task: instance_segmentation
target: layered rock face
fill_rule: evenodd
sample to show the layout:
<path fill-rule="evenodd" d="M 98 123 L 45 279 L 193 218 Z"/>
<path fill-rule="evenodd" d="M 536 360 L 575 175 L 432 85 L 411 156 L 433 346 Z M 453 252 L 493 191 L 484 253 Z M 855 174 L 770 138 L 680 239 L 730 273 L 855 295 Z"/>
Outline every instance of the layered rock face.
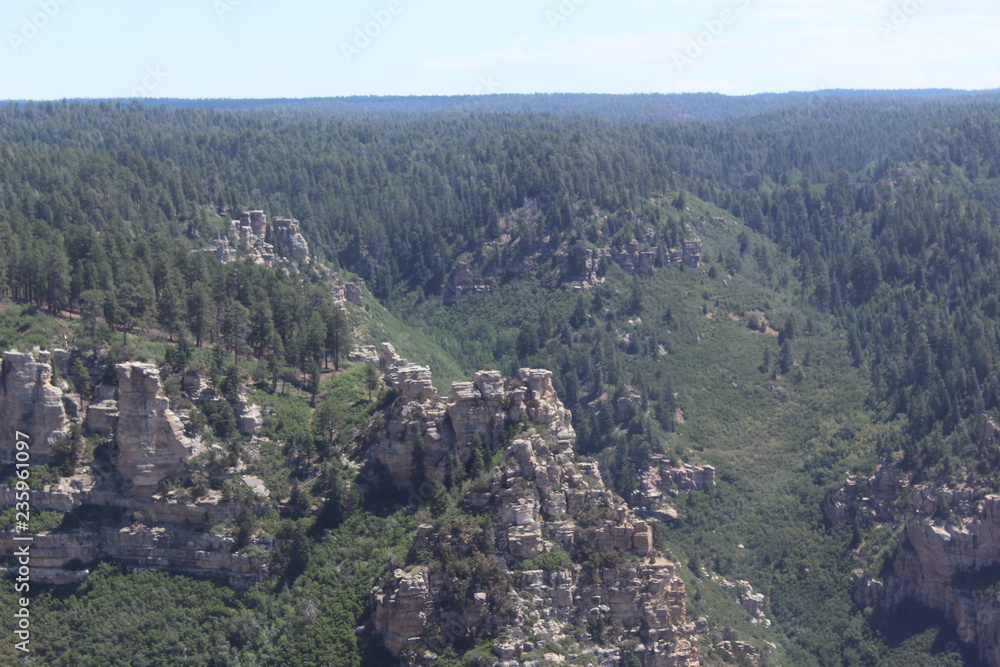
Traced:
<path fill-rule="evenodd" d="M 396 486 L 405 487 L 415 479 L 416 466 L 420 466 L 427 481 L 445 482 L 448 478 L 449 466 L 466 465 L 476 447 L 496 447 L 504 438 L 508 428 L 524 419 L 550 433 L 560 443 L 568 445 L 576 438 L 572 425 L 572 416 L 555 394 L 550 370 L 521 369 L 518 380 L 505 379 L 498 371 L 479 371 L 472 382 L 455 382 L 447 399 L 438 398 L 430 369 L 412 364 L 398 355 L 391 344 L 383 343 L 380 355 L 371 346 L 355 348 L 349 359 L 374 365 L 383 372 L 386 383 L 402 395 L 387 420 L 387 426 L 368 455 L 372 463 L 385 469 Z"/>
<path fill-rule="evenodd" d="M 641 250 L 642 246 L 639 241 L 632 239 L 621 251 L 611 253 L 612 257 L 629 273 L 651 275 L 658 261 L 664 265 L 675 263 L 683 263 L 688 266 L 695 267 L 699 266 L 703 245 L 700 239 L 683 240 L 680 250 L 670 248 L 654 246 L 645 251 Z"/>
<path fill-rule="evenodd" d="M 47 353 L 25 353 L 7 350 L 4 354 L 0 376 L 0 461 L 13 462 L 18 431 L 28 435 L 32 462 L 41 463 L 47 459 L 54 444 L 68 435 L 71 422 L 66 411 L 66 403 L 78 406 L 79 401 L 52 384 L 52 367 Z"/>
<path fill-rule="evenodd" d="M 166 568 L 195 576 L 210 576 L 224 581 L 232 586 L 242 588 L 259 582 L 266 573 L 266 559 L 232 553 L 234 540 L 200 532 L 160 526 L 156 527 L 101 528 L 96 533 L 81 531 L 36 535 L 31 546 L 33 582 L 49 584 L 75 583 L 83 580 L 89 571 L 80 567 L 98 560 L 113 560 L 134 568 Z M 0 532 L 0 553 L 13 553 L 19 544 L 11 533 Z"/>
<path fill-rule="evenodd" d="M 487 526 L 469 533 L 422 524 L 418 530 L 414 553 L 448 555 L 396 570 L 387 585 L 373 589 L 374 625 L 388 649 L 406 665 L 432 664 L 438 651 L 472 628 L 510 628 L 507 642 L 494 644 L 495 667 L 518 667 L 560 657 L 544 654 L 540 644 L 561 641 L 572 657 L 590 656 L 602 665 L 618 665 L 629 654 L 620 647 L 627 639 L 634 655 L 649 667 L 692 667 L 700 663 L 694 642 L 695 626 L 685 618 L 686 594 L 675 563 L 654 548 L 651 526 L 639 519 L 606 488 L 596 465 L 575 456 L 570 416 L 552 389 L 550 371 L 524 369 L 515 383 L 494 372 L 479 372 L 473 382 L 455 384 L 445 407 L 454 441 L 501 442 L 506 427 L 525 416 L 531 426 L 507 447 L 505 463 L 492 471 L 488 487 L 472 487 L 464 502 L 473 511 L 492 510 Z M 514 582 L 509 591 L 475 581 L 458 596 L 441 563 L 456 557 L 467 558 L 503 574 L 502 580 Z M 511 572 L 514 564 L 549 554 L 559 563 L 554 569 Z M 568 560 L 570 553 L 603 554 L 612 567 L 583 567 Z M 546 639 L 539 644 L 530 640 L 523 627 Z"/>
<path fill-rule="evenodd" d="M 78 467 L 73 475 L 31 493 L 32 508 L 67 513 L 102 507 L 107 520 L 102 527 L 83 527 L 34 536 L 32 547 L 33 580 L 53 585 L 81 581 L 87 574 L 86 566 L 98 559 L 111 559 L 136 568 L 158 567 L 222 579 L 237 587 L 259 582 L 266 574 L 266 560 L 233 554 L 234 540 L 204 532 L 204 527 L 237 515 L 241 505 L 221 502 L 221 492 L 210 490 L 198 499 L 158 495 L 158 484 L 166 478 L 190 476 L 189 458 L 200 450 L 201 442 L 185 437 L 183 427 L 163 393 L 159 371 L 150 364 L 130 363 L 117 365 L 118 388 L 105 384 L 96 389 L 86 410 L 86 430 L 113 437 L 118 453 L 110 458 L 113 465 L 98 463 Z M 49 384 L 52 374 L 47 353 L 26 354 L 9 351 L 5 356 L 0 387 L 0 415 L 12 439 L 15 429 L 31 434 L 31 463 L 41 463 L 52 443 L 67 434 L 68 427 L 83 411 L 77 398 Z M 241 395 L 238 405 L 239 424 L 244 433 L 254 432 L 261 422 L 260 410 Z M 194 372 L 184 380 L 190 398 L 212 400 L 216 392 Z M 0 554 L 11 555 L 16 547 L 14 532 L 0 531 Z M 0 505 L 18 502 L 14 488 L 0 489 Z M 137 514 L 153 526 L 121 526 L 122 521 Z M 51 356 L 66 371 L 70 354 L 58 351 Z M 253 477 L 243 477 L 254 488 Z M 63 411 L 64 404 L 76 409 Z"/>
<path fill-rule="evenodd" d="M 668 499 L 683 493 L 701 489 L 715 488 L 715 467 L 708 465 L 694 465 L 672 460 L 660 455 L 653 455 L 655 464 L 640 474 L 637 490 L 630 496 L 630 503 L 642 517 L 665 522 L 676 520 L 678 514 L 676 509 L 668 504 Z"/>
<path fill-rule="evenodd" d="M 163 395 L 159 372 L 154 365 L 132 362 L 117 365 L 119 387 L 118 416 L 115 439 L 119 452 L 118 467 L 124 478 L 131 483 L 137 493 L 148 495 L 154 493 L 161 481 L 185 471 L 185 464 L 190 457 L 202 450 L 200 441 L 186 438 L 181 420 L 169 409 L 169 400 Z"/>
<path fill-rule="evenodd" d="M 894 558 L 891 573 L 881 581 L 856 570 L 853 576 L 854 599 L 859 605 L 891 608 L 909 597 L 930 608 L 941 611 L 954 626 L 961 641 L 977 646 L 983 661 L 994 667 L 1000 667 L 1000 598 L 990 591 L 997 580 L 996 572 L 1000 564 L 1000 495 L 986 494 L 970 489 L 957 490 L 920 485 L 906 490 L 887 468 L 882 468 L 863 485 L 852 479 L 824 508 L 830 521 L 845 521 L 861 511 L 900 525 L 900 543 Z M 907 492 L 912 510 L 905 516 L 891 502 Z"/>

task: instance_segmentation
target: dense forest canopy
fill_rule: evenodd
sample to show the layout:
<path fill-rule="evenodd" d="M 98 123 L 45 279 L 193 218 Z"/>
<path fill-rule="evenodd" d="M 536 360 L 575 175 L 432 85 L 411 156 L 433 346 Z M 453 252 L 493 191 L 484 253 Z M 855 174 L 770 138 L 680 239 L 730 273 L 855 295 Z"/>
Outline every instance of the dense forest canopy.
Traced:
<path fill-rule="evenodd" d="M 757 534 L 761 556 L 740 556 L 714 529 L 742 506 L 748 478 L 726 470 L 721 491 L 702 500 L 692 495 L 690 516 L 668 534 L 694 563 L 773 584 L 774 612 L 791 654 L 818 664 L 879 664 L 887 621 L 859 620 L 848 608 L 844 548 L 818 519 L 820 499 L 848 468 L 864 472 L 882 458 L 922 479 L 959 479 L 996 491 L 1000 452 L 983 449 L 975 437 L 982 415 L 1000 412 L 1000 269 L 1000 107 L 996 93 L 824 91 L 783 95 L 526 96 L 124 103 L 115 101 L 25 102 L 0 107 L 0 296 L 112 328 L 122 336 L 103 331 L 105 344 L 154 327 L 171 338 L 263 361 L 305 373 L 343 358 L 352 333 L 326 282 L 338 269 L 363 277 L 374 296 L 437 343 L 466 372 L 491 364 L 508 371 L 527 365 L 553 367 L 559 392 L 573 412 L 581 451 L 599 458 L 617 492 L 627 496 L 653 455 L 702 453 L 733 424 L 749 423 L 760 395 L 733 407 L 702 395 L 704 348 L 740 350 L 729 362 L 806 415 L 801 424 L 767 423 L 780 443 L 798 447 L 794 480 L 781 479 L 781 502 L 798 502 L 774 537 Z M 221 264 L 205 249 L 226 232 L 228 221 L 250 207 L 298 219 L 318 262 L 284 271 L 242 262 Z M 674 248 L 695 234 L 705 239 L 704 269 L 666 268 L 652 275 L 629 275 L 607 258 L 600 284 L 575 292 L 567 287 L 586 251 L 616 253 L 633 241 L 647 248 Z M 491 290 L 453 302 L 448 283 L 458 264 L 478 263 Z M 335 602 L 345 627 L 364 615 L 360 604 L 346 597 Z M 706 318 L 730 315 L 740 331 L 705 333 Z M 623 399 L 650 408 L 620 420 L 607 405 Z M 823 426 L 823 412 L 849 404 L 845 425 Z M 809 606 L 813 601 L 835 617 L 829 628 Z M 104 571 L 86 595 L 96 596 L 111 573 Z M 804 574 L 805 561 L 836 574 Z M 206 591 L 230 615 L 235 607 Z M 709 417 L 709 405 L 732 418 Z"/>

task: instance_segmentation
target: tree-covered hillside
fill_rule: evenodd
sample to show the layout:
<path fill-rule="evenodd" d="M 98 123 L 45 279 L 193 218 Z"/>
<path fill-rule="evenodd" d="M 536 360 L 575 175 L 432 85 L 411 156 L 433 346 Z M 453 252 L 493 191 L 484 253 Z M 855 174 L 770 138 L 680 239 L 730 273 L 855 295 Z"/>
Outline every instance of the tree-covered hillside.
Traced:
<path fill-rule="evenodd" d="M 285 542 L 272 581 L 239 595 L 207 585 L 194 590 L 216 612 L 179 634 L 195 664 L 321 664 L 335 650 L 345 665 L 387 660 L 370 635 L 353 631 L 370 618 L 370 585 L 404 557 L 418 519 L 455 517 L 461 485 L 387 513 L 361 494 L 372 480 L 356 476 L 364 449 L 394 397 L 379 396 L 346 357 L 352 343 L 387 340 L 449 381 L 489 366 L 513 378 L 520 367 L 551 368 L 559 396 L 573 413 L 577 452 L 595 457 L 613 491 L 636 503 L 642 475 L 658 462 L 712 464 L 718 486 L 665 499 L 676 516 L 657 529 L 657 540 L 683 563 L 692 613 L 709 617 L 704 664 L 728 659 L 713 647 L 738 638 L 758 646 L 760 664 L 831 665 L 947 664 L 975 653 L 954 640 L 946 618 L 916 627 L 854 604 L 850 574 L 881 534 L 876 521 L 831 526 L 822 505 L 849 472 L 867 477 L 881 461 L 911 481 L 996 492 L 1000 454 L 980 437 L 984 416 L 1000 417 L 998 297 L 1000 293 L 1000 112 L 995 93 L 866 95 L 829 91 L 785 96 L 518 97 L 281 101 L 236 109 L 208 102 L 191 108 L 106 102 L 19 103 L 0 108 L 0 295 L 8 305 L 0 336 L 8 347 L 31 347 L 63 331 L 96 360 L 140 357 L 168 364 L 178 378 L 191 363 L 209 368 L 219 384 L 249 382 L 272 418 L 264 430 L 278 446 L 263 459 L 260 475 L 296 508 L 274 532 Z M 116 604 L 115 581 L 141 592 L 163 587 L 163 609 L 188 605 L 175 580 L 102 568 L 76 590 L 47 592 L 38 600 L 64 644 L 47 644 L 38 664 L 90 664 L 117 659 L 112 638 L 85 630 L 63 631 L 77 615 Z M 236 248 L 237 262 L 219 263 L 212 243 L 231 233 L 229 221 L 250 208 L 299 220 L 313 260 L 255 265 L 247 247 Z M 200 410 L 218 438 L 243 452 L 224 403 Z M 358 276 L 368 285 L 358 308 L 337 308 L 332 288 Z M 765 624 L 740 607 L 742 581 L 764 595 Z M 163 645 L 143 641 L 143 664 L 169 664 Z M 472 660 L 489 636 L 485 631 L 463 650 Z M 159 623 L 159 608 L 135 611 L 147 625 Z M 295 629 L 298 615 L 309 616 L 315 634 Z"/>

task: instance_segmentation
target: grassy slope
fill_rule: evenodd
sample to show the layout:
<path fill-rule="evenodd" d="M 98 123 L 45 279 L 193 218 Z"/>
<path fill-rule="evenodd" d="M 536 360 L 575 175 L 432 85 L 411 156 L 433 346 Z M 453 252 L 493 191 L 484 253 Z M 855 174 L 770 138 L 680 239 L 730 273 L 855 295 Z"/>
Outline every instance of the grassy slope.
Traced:
<path fill-rule="evenodd" d="M 840 481 L 847 466 L 867 457 L 872 427 L 864 403 L 869 388 L 862 371 L 851 366 L 843 333 L 832 329 L 828 318 L 805 304 L 790 269 L 773 245 L 750 232 L 751 248 L 739 261 L 743 268 L 730 277 L 716 257 L 739 252 L 736 238 L 743 229 L 722 212 L 695 200 L 693 214 L 704 220 L 725 216 L 729 223 L 705 223 L 696 230 L 705 242 L 705 266 L 697 270 L 668 267 L 640 281 L 643 303 L 640 326 L 661 326 L 668 307 L 676 324 L 669 336 L 671 353 L 656 357 L 630 356 L 630 367 L 662 368 L 671 381 L 686 419 L 663 443 L 665 451 L 683 451 L 687 459 L 716 465 L 719 488 L 677 499 L 681 519 L 666 528 L 666 538 L 676 557 L 686 563 L 693 559 L 731 580 L 745 579 L 766 596 L 777 625 L 771 629 L 751 624 L 731 593 L 723 592 L 716 581 L 687 573 L 694 615 L 708 614 L 717 628 L 728 626 L 766 651 L 779 664 L 833 664 L 852 614 L 849 587 L 849 561 L 843 557 L 843 542 L 824 528 L 819 504 L 830 485 Z M 523 319 L 546 308 L 557 323 L 570 313 L 577 296 L 568 292 L 547 293 L 527 278 L 502 287 L 489 297 L 465 300 L 450 308 L 426 303 L 409 312 L 441 347 L 457 351 L 457 357 L 506 369 L 512 358 L 509 342 Z M 796 365 L 785 377 L 773 378 L 759 369 L 766 348 L 776 360 L 779 349 L 775 332 L 759 333 L 746 328 L 751 311 L 763 311 L 771 323 L 779 326 L 790 314 L 796 318 L 800 333 L 793 346 Z M 623 301 L 629 294 L 631 278 L 612 268 L 606 285 Z M 613 323 L 619 335 L 634 326 L 620 320 Z M 780 645 L 776 651 L 767 651 L 765 640 Z M 815 330 L 804 335 L 807 320 Z M 716 278 L 707 277 L 714 265 Z M 808 351 L 809 366 L 802 365 Z M 546 360 L 554 368 L 556 357 Z"/>

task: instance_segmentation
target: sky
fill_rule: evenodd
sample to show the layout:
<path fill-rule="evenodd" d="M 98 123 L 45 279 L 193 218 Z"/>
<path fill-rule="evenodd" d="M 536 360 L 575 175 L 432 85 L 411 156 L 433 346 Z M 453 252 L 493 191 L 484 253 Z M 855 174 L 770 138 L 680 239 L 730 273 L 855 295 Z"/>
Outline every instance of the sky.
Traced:
<path fill-rule="evenodd" d="M 0 15 L 0 99 L 129 98 L 291 98 L 366 95 L 456 95 L 552 92 L 625 93 L 719 92 L 732 95 L 839 88 L 892 89 L 913 88 L 1000 89 L 1000 6 L 993 0 L 5 0 Z"/>

